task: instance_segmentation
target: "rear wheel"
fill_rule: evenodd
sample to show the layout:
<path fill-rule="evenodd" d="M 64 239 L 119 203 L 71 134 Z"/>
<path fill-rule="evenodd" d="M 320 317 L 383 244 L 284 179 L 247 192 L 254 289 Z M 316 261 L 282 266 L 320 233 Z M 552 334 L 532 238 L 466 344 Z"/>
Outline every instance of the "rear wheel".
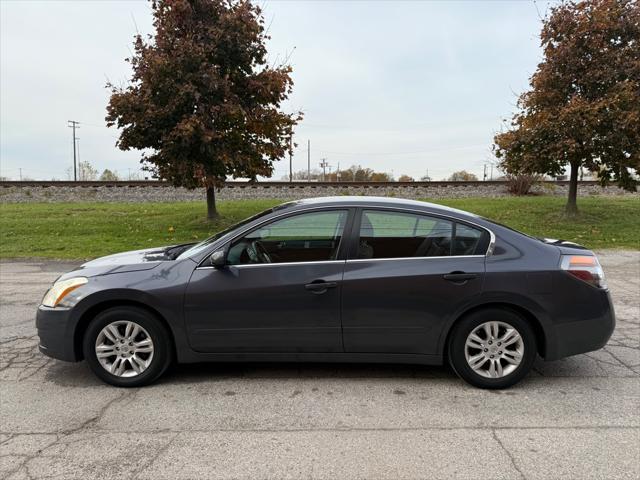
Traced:
<path fill-rule="evenodd" d="M 93 372 L 106 383 L 121 387 L 137 387 L 149 384 L 158 378 L 170 366 L 172 349 L 169 333 L 164 326 L 152 315 L 143 309 L 132 307 L 115 307 L 100 313 L 91 321 L 84 336 L 83 345 L 84 356 Z"/>
<path fill-rule="evenodd" d="M 535 335 L 527 321 L 514 311 L 500 308 L 491 308 L 477 311 L 465 317 L 456 324 L 451 334 L 448 351 L 450 364 L 459 376 L 470 384 L 479 388 L 498 389 L 510 387 L 527 375 L 531 368 L 537 353 Z"/>

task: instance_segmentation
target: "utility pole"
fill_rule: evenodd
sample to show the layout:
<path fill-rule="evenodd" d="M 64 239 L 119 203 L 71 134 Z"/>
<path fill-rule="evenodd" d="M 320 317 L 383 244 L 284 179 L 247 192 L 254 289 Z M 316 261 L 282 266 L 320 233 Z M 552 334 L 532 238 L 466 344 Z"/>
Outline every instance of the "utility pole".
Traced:
<path fill-rule="evenodd" d="M 483 181 L 486 181 L 487 177 L 487 165 L 485 164 L 483 165 L 484 169 L 483 176 Z"/>
<path fill-rule="evenodd" d="M 293 182 L 292 163 L 293 152 L 292 133 L 290 136 L 290 146 L 289 157 L 290 163 L 289 168 L 290 166 L 289 178 L 289 182 Z"/>
<path fill-rule="evenodd" d="M 22 168 L 19 168 L 19 176 L 21 182 L 22 180 Z"/>
<path fill-rule="evenodd" d="M 78 174 L 78 178 L 82 181 L 87 179 L 84 177 L 82 169 L 80 167 L 81 162 L 80 151 L 80 144 L 79 142 L 80 138 L 76 136 L 77 150 L 77 156 Z"/>
<path fill-rule="evenodd" d="M 74 171 L 74 181 L 77 181 L 77 174 L 76 151 L 76 129 L 80 128 L 79 125 L 79 121 L 69 120 L 68 123 L 68 127 L 72 128 L 73 136 L 73 149 Z"/>
<path fill-rule="evenodd" d="M 310 158 L 310 140 L 308 140 L 308 175 L 307 179 L 309 183 L 311 181 L 310 172 L 310 163 L 311 165 Z"/>
<path fill-rule="evenodd" d="M 322 181 L 325 182 L 326 168 L 329 164 L 326 162 L 326 158 L 322 158 L 320 164 L 319 164 L 323 171 Z"/>
<path fill-rule="evenodd" d="M 490 179 L 492 182 L 493 178 L 493 163 L 491 163 L 490 166 Z"/>

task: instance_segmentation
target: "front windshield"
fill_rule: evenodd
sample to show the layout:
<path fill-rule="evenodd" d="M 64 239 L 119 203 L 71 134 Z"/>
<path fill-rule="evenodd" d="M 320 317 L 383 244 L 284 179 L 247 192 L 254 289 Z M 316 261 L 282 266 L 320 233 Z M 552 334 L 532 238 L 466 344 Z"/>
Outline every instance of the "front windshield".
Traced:
<path fill-rule="evenodd" d="M 229 227 L 198 243 L 181 253 L 176 259 L 181 259 L 190 257 L 200 252 L 216 241 L 249 223 L 266 215 L 273 212 L 273 208 L 263 211 Z"/>

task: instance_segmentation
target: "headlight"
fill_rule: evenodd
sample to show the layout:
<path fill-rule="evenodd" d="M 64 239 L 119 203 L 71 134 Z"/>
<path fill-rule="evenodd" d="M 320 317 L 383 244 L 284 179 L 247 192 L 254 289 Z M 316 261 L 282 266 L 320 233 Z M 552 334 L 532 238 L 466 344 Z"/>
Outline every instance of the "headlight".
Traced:
<path fill-rule="evenodd" d="M 56 307 L 64 297 L 72 291 L 80 287 L 88 282 L 87 278 L 83 277 L 75 277 L 70 279 L 65 280 L 54 283 L 47 293 L 45 295 L 42 301 L 42 305 L 49 307 Z"/>

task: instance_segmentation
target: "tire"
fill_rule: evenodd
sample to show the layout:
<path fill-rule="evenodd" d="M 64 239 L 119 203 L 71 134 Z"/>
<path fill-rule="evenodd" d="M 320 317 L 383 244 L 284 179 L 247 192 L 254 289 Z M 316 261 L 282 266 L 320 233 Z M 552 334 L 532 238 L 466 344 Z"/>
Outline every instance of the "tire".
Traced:
<path fill-rule="evenodd" d="M 448 345 L 448 355 L 450 364 L 458 376 L 473 386 L 485 389 L 503 389 L 514 385 L 528 374 L 537 355 L 537 349 L 535 335 L 529 323 L 520 315 L 514 311 L 503 308 L 487 308 L 469 314 L 454 325 Z M 519 338 L 509 329 L 514 329 Z M 497 331 L 497 335 L 490 336 Z"/>
<path fill-rule="evenodd" d="M 95 375 L 105 382 L 118 387 L 140 387 L 152 383 L 164 373 L 171 363 L 173 348 L 170 335 L 165 326 L 152 314 L 141 308 L 122 306 L 108 309 L 100 313 L 90 322 L 83 339 L 83 349 L 84 357 Z"/>

